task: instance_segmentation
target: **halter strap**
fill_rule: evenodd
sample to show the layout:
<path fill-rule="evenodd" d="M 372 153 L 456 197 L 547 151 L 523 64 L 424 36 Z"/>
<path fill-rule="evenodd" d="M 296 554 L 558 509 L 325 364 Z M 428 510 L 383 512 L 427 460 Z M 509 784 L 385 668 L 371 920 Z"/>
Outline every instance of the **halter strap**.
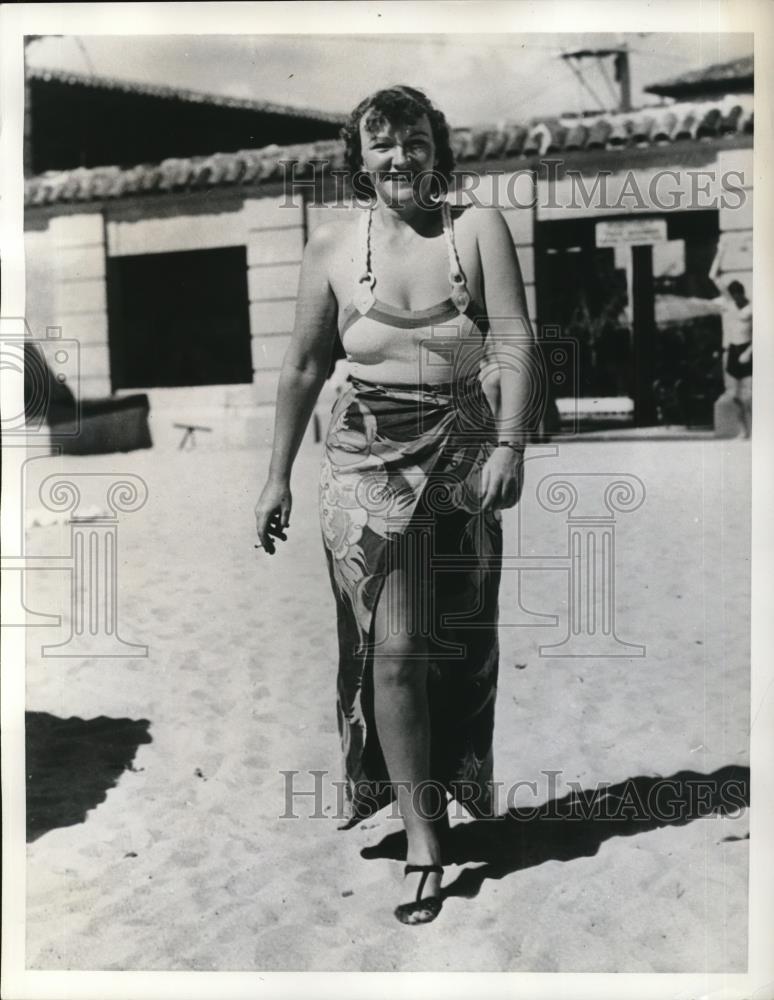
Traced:
<path fill-rule="evenodd" d="M 357 279 L 353 303 L 361 314 L 366 314 L 376 301 L 373 291 L 376 280 L 372 267 L 371 231 L 374 207 L 370 206 L 361 216 L 359 224 L 359 236 L 360 258 L 364 263 L 364 270 Z M 441 203 L 441 214 L 443 230 L 449 263 L 449 281 L 452 288 L 450 298 L 460 313 L 465 312 L 471 301 L 455 241 L 453 223 L 449 204 L 444 199 Z"/>
<path fill-rule="evenodd" d="M 450 268 L 450 282 L 454 284 L 456 278 L 458 284 L 460 280 L 464 283 L 465 281 L 455 241 L 453 223 L 451 216 L 450 206 L 446 200 L 441 203 L 441 209 L 443 228 Z"/>
<path fill-rule="evenodd" d="M 358 279 L 358 283 L 364 280 L 366 276 L 373 277 L 371 269 L 371 233 L 373 206 L 370 206 L 361 216 L 359 229 L 360 259 L 364 261 L 364 270 Z"/>
<path fill-rule="evenodd" d="M 360 259 L 364 261 L 365 266 L 364 270 L 356 280 L 352 301 L 353 305 L 361 315 L 366 315 L 376 302 L 373 290 L 376 280 L 371 268 L 371 242 L 370 238 L 373 207 L 369 207 L 360 217 L 359 224 Z"/>
<path fill-rule="evenodd" d="M 460 313 L 464 313 L 470 303 L 471 299 L 455 242 L 453 222 L 449 203 L 444 200 L 441 204 L 442 219 L 450 267 L 449 279 L 452 286 L 451 298 Z"/>

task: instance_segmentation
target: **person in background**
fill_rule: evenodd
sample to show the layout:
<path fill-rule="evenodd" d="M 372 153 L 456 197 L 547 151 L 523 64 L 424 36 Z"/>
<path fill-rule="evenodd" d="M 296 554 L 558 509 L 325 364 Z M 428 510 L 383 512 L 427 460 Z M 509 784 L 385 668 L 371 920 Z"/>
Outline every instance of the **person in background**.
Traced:
<path fill-rule="evenodd" d="M 733 401 L 738 410 L 742 428 L 738 436 L 744 438 L 750 438 L 752 425 L 752 306 L 740 281 L 734 279 L 727 284 L 718 278 L 722 257 L 722 243 L 709 271 L 709 276 L 722 293 L 711 301 L 720 308 L 722 317 L 725 391 L 717 403 Z"/>

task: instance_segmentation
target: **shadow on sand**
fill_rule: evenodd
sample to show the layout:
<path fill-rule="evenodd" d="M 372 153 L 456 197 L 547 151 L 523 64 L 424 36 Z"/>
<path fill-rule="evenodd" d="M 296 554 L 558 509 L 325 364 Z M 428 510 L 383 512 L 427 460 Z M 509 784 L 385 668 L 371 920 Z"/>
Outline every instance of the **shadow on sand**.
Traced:
<path fill-rule="evenodd" d="M 148 720 L 115 719 L 102 716 L 91 720 L 76 718 L 62 719 L 47 713 L 27 712 L 25 718 L 26 760 L 27 842 L 32 842 L 50 830 L 84 822 L 87 812 L 104 801 L 108 790 L 115 786 L 121 774 L 131 766 L 139 745 L 151 742 Z"/>
<path fill-rule="evenodd" d="M 514 808 L 494 819 L 479 819 L 453 826 L 443 857 L 444 864 L 475 864 L 479 867 L 465 869 L 454 882 L 444 888 L 444 896 L 475 897 L 486 879 L 500 879 L 512 873 L 553 860 L 566 862 L 595 855 L 606 840 L 615 837 L 626 837 L 669 826 L 681 826 L 706 816 L 732 814 L 749 805 L 749 767 L 730 765 L 708 774 L 682 770 L 667 778 L 638 776 L 613 785 L 575 792 L 528 809 Z M 404 859 L 406 854 L 405 832 L 387 835 L 379 844 L 365 848 L 360 852 L 363 858 Z"/>

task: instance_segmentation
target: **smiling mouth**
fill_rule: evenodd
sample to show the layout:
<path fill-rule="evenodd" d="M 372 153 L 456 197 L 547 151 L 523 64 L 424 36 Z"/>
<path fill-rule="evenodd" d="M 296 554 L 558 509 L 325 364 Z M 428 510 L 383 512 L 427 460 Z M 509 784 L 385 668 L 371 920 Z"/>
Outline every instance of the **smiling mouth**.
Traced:
<path fill-rule="evenodd" d="M 413 182 L 413 174 L 406 172 L 383 172 L 380 177 L 384 180 L 388 180 L 406 182 Z"/>

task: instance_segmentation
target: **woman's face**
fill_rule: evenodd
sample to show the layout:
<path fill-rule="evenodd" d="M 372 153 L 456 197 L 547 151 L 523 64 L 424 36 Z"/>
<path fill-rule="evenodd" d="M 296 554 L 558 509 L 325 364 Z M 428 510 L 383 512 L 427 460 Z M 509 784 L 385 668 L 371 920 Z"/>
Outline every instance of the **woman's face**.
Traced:
<path fill-rule="evenodd" d="M 424 113 L 417 121 L 407 124 L 392 124 L 383 122 L 370 130 L 366 125 L 368 111 L 359 122 L 363 169 L 369 174 L 378 197 L 387 204 L 399 208 L 421 197 L 421 204 L 427 205 L 432 184 L 432 171 L 435 165 L 435 145 L 429 120 Z"/>

